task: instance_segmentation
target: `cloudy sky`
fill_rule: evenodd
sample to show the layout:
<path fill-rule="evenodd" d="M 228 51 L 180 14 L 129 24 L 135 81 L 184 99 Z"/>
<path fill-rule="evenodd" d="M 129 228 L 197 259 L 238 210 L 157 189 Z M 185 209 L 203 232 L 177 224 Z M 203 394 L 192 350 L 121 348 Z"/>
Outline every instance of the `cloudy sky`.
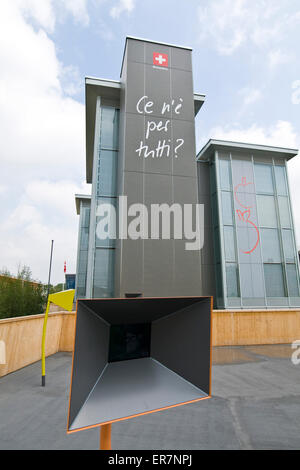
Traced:
<path fill-rule="evenodd" d="M 198 150 L 212 137 L 255 143 L 261 143 L 296 148 L 300 147 L 300 0 L 169 0 L 0 0 L 0 11 L 0 269 L 6 267 L 16 274 L 18 263 L 30 265 L 35 278 L 46 282 L 51 239 L 55 239 L 52 283 L 63 282 L 63 264 L 66 259 L 68 272 L 75 272 L 78 219 L 75 212 L 74 193 L 90 193 L 90 186 L 85 183 L 84 76 L 118 79 L 126 35 L 191 46 L 193 50 L 194 82 L 195 91 L 207 94 L 207 100 L 196 121 Z M 300 157 L 296 157 L 289 165 L 289 173 L 298 244 L 300 249 Z"/>

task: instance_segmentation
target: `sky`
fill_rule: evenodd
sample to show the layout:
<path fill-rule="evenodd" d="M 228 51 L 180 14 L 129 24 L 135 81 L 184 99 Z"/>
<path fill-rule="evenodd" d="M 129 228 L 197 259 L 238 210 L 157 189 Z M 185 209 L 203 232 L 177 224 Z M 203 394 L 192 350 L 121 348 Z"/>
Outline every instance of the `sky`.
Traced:
<path fill-rule="evenodd" d="M 34 279 L 47 282 L 51 240 L 54 239 L 52 283 L 64 282 L 63 264 L 66 260 L 68 273 L 76 272 L 78 219 L 75 208 L 74 193 L 90 194 L 91 188 L 85 181 L 85 163 L 84 76 L 90 76 L 118 80 L 126 35 L 193 47 L 194 91 L 206 94 L 206 101 L 196 119 L 196 142 L 198 151 L 211 137 L 251 143 L 300 148 L 300 4 L 297 0 L 151 0 L 0 0 L 0 269 L 7 268 L 15 275 L 20 264 L 30 265 Z M 298 248 L 300 249 L 300 157 L 296 156 L 288 165 L 288 169 Z"/>

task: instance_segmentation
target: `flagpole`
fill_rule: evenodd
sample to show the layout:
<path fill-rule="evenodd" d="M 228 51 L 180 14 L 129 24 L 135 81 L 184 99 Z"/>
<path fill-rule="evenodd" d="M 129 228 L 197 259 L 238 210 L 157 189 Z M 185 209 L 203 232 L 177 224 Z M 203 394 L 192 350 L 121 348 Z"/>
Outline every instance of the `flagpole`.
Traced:
<path fill-rule="evenodd" d="M 42 386 L 45 386 L 46 375 L 45 370 L 45 349 L 46 329 L 48 316 L 50 305 L 49 299 L 50 289 L 50 282 L 52 265 L 53 249 L 54 240 L 52 240 L 51 243 L 50 263 L 49 266 L 48 285 L 47 292 L 47 305 L 44 320 L 42 338 Z"/>
<path fill-rule="evenodd" d="M 66 282 L 66 276 L 65 278 L 66 274 L 66 261 L 64 261 L 64 279 L 63 286 L 63 290 L 65 290 Z"/>

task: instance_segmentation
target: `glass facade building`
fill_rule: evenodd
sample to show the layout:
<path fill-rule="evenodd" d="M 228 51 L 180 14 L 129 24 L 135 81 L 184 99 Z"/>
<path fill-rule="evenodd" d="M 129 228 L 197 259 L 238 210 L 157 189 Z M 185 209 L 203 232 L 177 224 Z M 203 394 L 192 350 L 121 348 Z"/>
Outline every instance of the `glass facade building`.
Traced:
<path fill-rule="evenodd" d="M 78 253 L 78 278 L 76 294 L 78 298 L 86 297 L 91 298 L 109 298 L 114 296 L 115 239 L 102 239 L 97 236 L 97 226 L 99 219 L 99 207 L 104 204 L 117 205 L 117 180 L 119 117 L 119 109 L 112 106 L 100 106 L 100 100 L 97 104 L 97 115 L 96 119 L 97 127 L 95 134 L 97 138 L 92 185 L 92 195 L 89 200 L 81 201 L 79 238 L 80 242 Z"/>
<path fill-rule="evenodd" d="M 200 153 L 198 157 L 200 168 L 204 165 L 210 165 L 210 186 L 213 235 L 214 239 L 214 262 L 216 289 L 216 306 L 220 308 L 237 307 L 292 307 L 300 305 L 299 278 L 299 268 L 289 191 L 286 164 L 288 159 L 295 155 L 295 151 L 270 147 L 237 144 L 212 140 Z"/>
<path fill-rule="evenodd" d="M 84 298 L 86 295 L 87 264 L 88 257 L 89 237 L 90 215 L 90 204 L 91 206 L 90 196 L 76 195 L 76 204 L 77 214 L 80 214 L 79 221 L 78 243 L 77 254 L 76 284 L 76 298 Z"/>

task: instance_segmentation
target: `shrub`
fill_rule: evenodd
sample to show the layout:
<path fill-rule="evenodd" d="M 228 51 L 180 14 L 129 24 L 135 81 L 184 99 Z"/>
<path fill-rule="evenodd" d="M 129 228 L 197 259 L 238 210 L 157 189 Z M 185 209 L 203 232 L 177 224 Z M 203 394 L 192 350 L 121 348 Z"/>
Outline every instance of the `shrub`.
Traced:
<path fill-rule="evenodd" d="M 2 270 L 0 273 L 0 318 L 6 318 L 40 314 L 44 312 L 46 300 L 46 289 L 42 284 L 37 282 L 32 279 L 32 274 L 30 268 L 26 266 L 23 266 L 18 269 L 18 273 L 17 277 L 13 277 L 7 270 Z"/>

